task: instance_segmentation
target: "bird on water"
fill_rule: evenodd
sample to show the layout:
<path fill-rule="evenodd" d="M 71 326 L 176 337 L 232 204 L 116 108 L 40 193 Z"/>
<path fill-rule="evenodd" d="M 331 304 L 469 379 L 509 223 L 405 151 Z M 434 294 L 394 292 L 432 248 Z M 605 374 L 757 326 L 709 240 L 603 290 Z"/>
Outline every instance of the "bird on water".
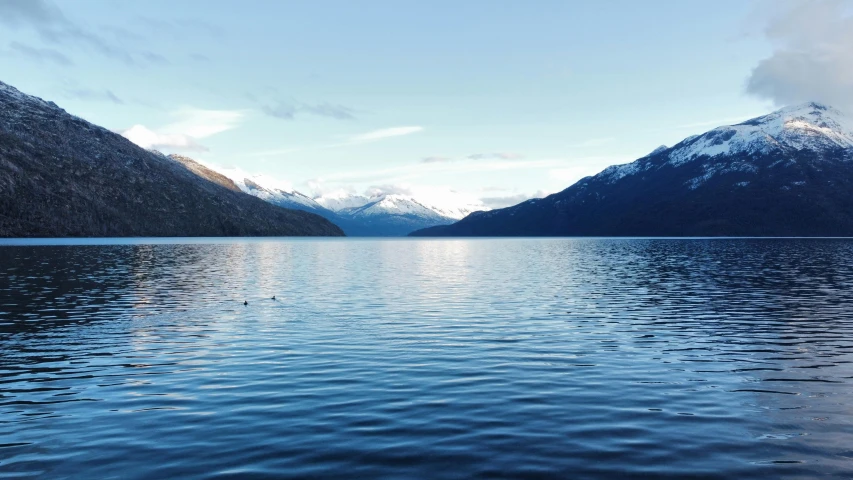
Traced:
<path fill-rule="evenodd" d="M 275 295 L 271 298 L 274 302 L 276 300 L 276 296 Z"/>
<path fill-rule="evenodd" d="M 248 302 L 244 300 L 244 306 L 247 306 L 248 304 Z"/>

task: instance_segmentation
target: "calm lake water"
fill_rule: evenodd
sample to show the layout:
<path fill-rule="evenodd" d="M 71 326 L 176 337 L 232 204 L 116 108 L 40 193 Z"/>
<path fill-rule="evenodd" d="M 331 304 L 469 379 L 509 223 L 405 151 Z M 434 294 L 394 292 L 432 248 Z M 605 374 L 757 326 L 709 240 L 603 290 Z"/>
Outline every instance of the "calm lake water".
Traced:
<path fill-rule="evenodd" d="M 755 478 L 852 477 L 853 460 L 853 240 L 679 240 L 618 239 L 272 240 L 81 245 L 0 247 L 0 478 L 220 478 L 287 477 L 392 478 L 549 477 L 573 478 L 686 477 Z"/>

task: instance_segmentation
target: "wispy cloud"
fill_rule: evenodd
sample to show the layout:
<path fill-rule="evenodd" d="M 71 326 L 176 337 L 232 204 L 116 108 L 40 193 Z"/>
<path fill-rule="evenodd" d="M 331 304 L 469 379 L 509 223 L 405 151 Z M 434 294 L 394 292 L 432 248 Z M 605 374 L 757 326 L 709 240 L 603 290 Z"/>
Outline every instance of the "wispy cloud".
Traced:
<path fill-rule="evenodd" d="M 435 156 L 431 156 L 425 157 L 420 160 L 421 163 L 447 163 L 468 160 L 480 161 L 483 160 L 520 160 L 524 158 L 524 155 L 512 152 L 495 152 L 491 153 L 477 153 L 461 157 Z"/>
<path fill-rule="evenodd" d="M 159 63 L 159 59 L 146 53 L 133 53 L 117 45 L 115 41 L 107 40 L 98 33 L 90 31 L 72 21 L 52 2 L 48 0 L 1 0 L 0 5 L 0 24 L 14 29 L 31 28 L 44 42 L 58 46 L 71 45 L 84 48 L 114 60 L 130 65 L 142 66 Z M 112 29 L 114 35 L 118 29 Z"/>
<path fill-rule="evenodd" d="M 422 164 L 423 163 L 443 163 L 453 161 L 453 158 L 449 157 L 439 156 L 428 156 L 430 157 L 425 157 L 421 159 Z"/>
<path fill-rule="evenodd" d="M 228 33 L 223 28 L 197 19 L 187 18 L 171 20 L 143 16 L 135 19 L 136 23 L 145 29 L 158 35 L 166 35 L 178 40 L 185 39 L 194 36 L 203 35 L 214 39 L 220 38 Z"/>
<path fill-rule="evenodd" d="M 313 115 L 327 117 L 342 120 L 354 120 L 355 118 L 353 109 L 338 104 L 324 103 L 319 103 L 321 104 L 309 105 L 303 104 L 300 109 L 305 112 Z"/>
<path fill-rule="evenodd" d="M 583 177 L 597 173 L 607 166 L 616 163 L 624 163 L 624 158 L 592 156 L 588 157 L 519 160 L 504 160 L 419 163 L 386 168 L 369 171 L 362 169 L 329 174 L 310 180 L 307 184 L 315 195 L 354 193 L 353 185 L 364 184 L 374 185 L 363 193 L 367 196 L 379 193 L 417 194 L 421 192 L 413 185 L 418 185 L 424 178 L 456 176 L 494 171 L 517 170 L 527 173 L 536 170 L 542 171 L 550 181 L 545 181 L 544 189 L 534 192 L 525 192 L 499 186 L 483 187 L 478 194 L 471 195 L 476 201 L 490 208 L 503 208 L 534 198 L 540 198 L 564 189 Z"/>
<path fill-rule="evenodd" d="M 63 93 L 66 98 L 91 101 L 104 101 L 116 104 L 124 104 L 124 101 L 114 94 L 111 90 L 105 89 L 98 90 L 94 89 L 78 87 L 66 87 Z"/>
<path fill-rule="evenodd" d="M 0 2 L 0 22 L 13 27 L 17 27 L 29 24 L 41 24 L 46 25 L 61 24 L 66 22 L 65 18 L 61 11 L 53 4 L 44 0 L 4 0 Z"/>
<path fill-rule="evenodd" d="M 140 147 L 147 149 L 163 150 L 168 151 L 207 151 L 208 148 L 198 143 L 195 139 L 188 135 L 182 134 L 178 134 L 160 133 L 153 131 L 142 125 L 134 125 L 134 127 L 118 132 L 123 136 Z"/>
<path fill-rule="evenodd" d="M 383 195 L 412 195 L 413 193 L 411 186 L 390 184 L 386 184 L 384 185 L 375 185 L 368 188 L 365 192 L 365 196 L 372 197 Z"/>
<path fill-rule="evenodd" d="M 350 136 L 344 140 L 336 143 L 269 150 L 256 152 L 247 154 L 248 157 L 269 157 L 307 151 L 321 150 L 347 147 L 384 140 L 384 139 L 413 134 L 423 131 L 423 127 L 417 126 L 412 126 L 408 127 L 397 127 L 387 128 Z"/>
<path fill-rule="evenodd" d="M 176 120 L 161 128 L 151 129 L 143 125 L 137 125 L 119 132 L 124 136 L 141 147 L 170 151 L 176 150 L 191 151 L 207 151 L 207 147 L 197 141 L 238 127 L 245 120 L 245 113 L 241 111 L 200 109 L 191 107 L 185 107 L 174 111 L 170 115 Z"/>
<path fill-rule="evenodd" d="M 384 139 L 394 137 L 409 135 L 423 131 L 423 127 L 417 126 L 404 126 L 400 127 L 386 128 L 372 131 L 350 137 L 350 142 L 370 142 Z"/>
<path fill-rule="evenodd" d="M 63 66 L 70 66 L 74 64 L 68 57 L 55 49 L 45 48 L 33 47 L 16 42 L 11 42 L 9 46 L 11 50 L 21 55 L 40 62 L 48 62 L 57 64 Z"/>
<path fill-rule="evenodd" d="M 202 109 L 191 107 L 184 107 L 172 112 L 171 116 L 177 120 L 164 127 L 164 131 L 183 133 L 198 139 L 204 138 L 238 127 L 245 119 L 245 112 L 237 110 L 220 110 Z"/>
<path fill-rule="evenodd" d="M 671 127 L 677 129 L 690 129 L 706 127 L 716 127 L 735 124 L 748 120 L 759 115 L 745 115 L 743 116 L 722 118 L 715 120 L 683 124 Z"/>
<path fill-rule="evenodd" d="M 755 117 L 762 115 L 764 113 L 755 113 L 738 116 L 719 118 L 715 120 L 702 121 L 696 122 L 690 122 L 667 126 L 662 126 L 653 128 L 645 129 L 644 132 L 671 132 L 674 130 L 683 130 L 704 131 L 710 128 L 737 124 Z"/>
<path fill-rule="evenodd" d="M 355 120 L 355 110 L 342 105 L 325 102 L 316 104 L 299 103 L 291 102 L 279 101 L 274 103 L 261 106 L 261 111 L 266 114 L 273 117 L 286 120 L 295 120 L 298 115 L 305 114 L 330 118 L 341 120 Z"/>
<path fill-rule="evenodd" d="M 146 51 L 140 53 L 139 56 L 147 62 L 151 64 L 162 65 L 169 65 L 171 62 L 161 55 L 153 52 Z"/>
<path fill-rule="evenodd" d="M 265 105 L 261 107 L 261 111 L 265 114 L 277 118 L 287 120 L 294 120 L 297 112 L 296 108 L 293 104 L 281 102 L 271 105 Z"/>
<path fill-rule="evenodd" d="M 476 162 L 457 162 L 419 163 L 369 171 L 362 170 L 346 172 L 340 172 L 323 177 L 325 181 L 348 183 L 379 181 L 390 183 L 399 183 L 411 180 L 415 180 L 425 174 L 432 173 L 439 173 L 448 175 L 489 171 L 545 169 L 562 167 L 567 165 L 567 159 L 540 159 L 523 161 L 513 160 L 499 160 Z"/>
<path fill-rule="evenodd" d="M 100 31 L 108 33 L 115 39 L 121 42 L 146 42 L 146 37 L 141 34 L 116 25 L 101 25 L 99 29 Z"/>
<path fill-rule="evenodd" d="M 484 197 L 480 199 L 483 204 L 492 209 L 498 209 L 516 205 L 527 200 L 535 198 L 543 198 L 549 194 L 543 190 L 540 190 L 532 194 L 524 193 L 519 193 L 511 195 Z"/>
<path fill-rule="evenodd" d="M 494 159 L 507 160 L 515 160 L 524 158 L 524 156 L 518 153 L 510 152 L 494 152 L 492 153 L 477 153 L 470 155 L 466 157 L 467 159 L 476 160 Z"/>

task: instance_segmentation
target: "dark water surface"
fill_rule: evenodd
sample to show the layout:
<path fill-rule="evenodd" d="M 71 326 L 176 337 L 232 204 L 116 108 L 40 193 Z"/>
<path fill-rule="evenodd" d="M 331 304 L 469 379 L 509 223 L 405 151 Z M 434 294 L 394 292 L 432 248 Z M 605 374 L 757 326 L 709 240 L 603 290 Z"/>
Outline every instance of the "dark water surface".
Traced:
<path fill-rule="evenodd" d="M 408 478 L 531 477 L 594 478 L 667 477 L 790 478 L 853 477 L 853 240 L 804 240 L 450 239 L 446 240 L 259 240 L 223 243 L 0 247 L 0 478 L 232 478 L 273 477 Z"/>

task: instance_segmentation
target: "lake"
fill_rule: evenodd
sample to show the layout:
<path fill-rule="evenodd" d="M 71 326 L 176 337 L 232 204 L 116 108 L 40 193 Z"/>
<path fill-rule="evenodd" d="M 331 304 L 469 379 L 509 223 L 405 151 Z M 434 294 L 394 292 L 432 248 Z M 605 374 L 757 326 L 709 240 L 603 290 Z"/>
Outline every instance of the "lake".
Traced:
<path fill-rule="evenodd" d="M 383 239 L 137 240 L 66 241 L 67 245 L 7 245 L 0 247 L 0 478 L 354 478 L 684 478 L 755 478 L 852 477 L 853 469 L 853 241 L 836 239 Z"/>

